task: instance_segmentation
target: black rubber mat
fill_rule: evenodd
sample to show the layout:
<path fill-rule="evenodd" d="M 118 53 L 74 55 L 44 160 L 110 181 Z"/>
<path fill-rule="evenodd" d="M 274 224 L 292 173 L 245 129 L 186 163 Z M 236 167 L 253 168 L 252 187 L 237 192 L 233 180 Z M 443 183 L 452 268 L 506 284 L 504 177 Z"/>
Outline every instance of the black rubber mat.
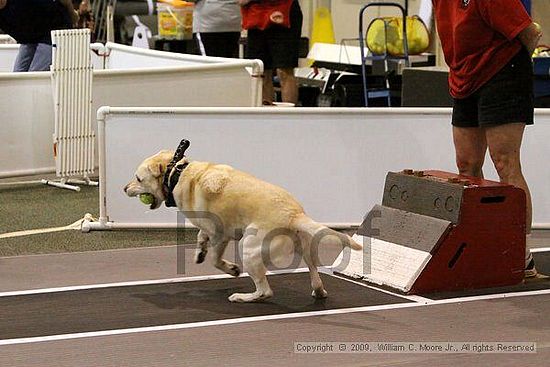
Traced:
<path fill-rule="evenodd" d="M 234 292 L 253 292 L 253 282 L 247 277 L 233 279 L 213 280 L 142 286 L 134 286 L 8 297 L 0 298 L 0 339 L 7 339 L 130 328 L 187 323 L 254 316 L 325 310 L 408 302 L 407 300 L 354 284 L 345 280 L 322 274 L 322 278 L 329 295 L 328 299 L 318 300 L 312 298 L 308 273 L 274 275 L 269 277 L 270 284 L 275 293 L 273 298 L 261 303 L 240 304 L 230 303 L 226 298 Z"/>
<path fill-rule="evenodd" d="M 448 292 L 433 294 L 426 294 L 425 297 L 436 300 L 460 297 L 472 296 L 487 295 L 502 293 L 520 292 L 537 290 L 550 289 L 550 278 L 544 279 L 534 279 L 528 280 L 521 284 L 514 286 L 488 288 L 476 290 L 471 290 L 459 292 Z M 533 254 L 538 272 L 550 276 L 550 252 L 542 252 Z"/>

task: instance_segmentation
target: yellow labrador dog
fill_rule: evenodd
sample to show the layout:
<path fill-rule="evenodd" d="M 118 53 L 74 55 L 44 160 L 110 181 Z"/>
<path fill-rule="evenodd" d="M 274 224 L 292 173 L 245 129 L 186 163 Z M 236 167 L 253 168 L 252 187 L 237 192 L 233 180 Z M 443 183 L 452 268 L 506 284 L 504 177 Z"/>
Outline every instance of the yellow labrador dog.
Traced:
<path fill-rule="evenodd" d="M 204 262 L 208 245 L 212 248 L 214 267 L 236 277 L 241 273 L 238 266 L 221 258 L 229 241 L 238 240 L 243 253 L 243 267 L 255 283 L 256 289 L 253 293 L 235 293 L 228 298 L 232 302 L 251 302 L 266 299 L 274 295 L 266 278 L 267 262 L 273 263 L 299 253 L 309 268 L 314 297 L 325 298 L 327 294 L 317 270 L 318 260 L 316 251 L 319 244 L 336 243 L 358 250 L 362 247 L 346 235 L 332 230 L 310 219 L 293 196 L 281 188 L 226 165 L 188 160 L 183 154 L 189 143 L 184 140 L 176 152 L 164 150 L 142 162 L 137 169 L 134 179 L 123 189 L 130 198 L 143 194 L 153 194 L 152 210 L 158 208 L 163 201 L 177 207 L 198 229 L 196 263 Z"/>

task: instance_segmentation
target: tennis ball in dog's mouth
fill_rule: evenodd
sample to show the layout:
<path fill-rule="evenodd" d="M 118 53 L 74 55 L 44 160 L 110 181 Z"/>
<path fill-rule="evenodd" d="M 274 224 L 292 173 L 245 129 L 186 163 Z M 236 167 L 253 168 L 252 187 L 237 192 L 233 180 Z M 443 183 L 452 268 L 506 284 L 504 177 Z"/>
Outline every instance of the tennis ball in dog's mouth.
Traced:
<path fill-rule="evenodd" d="M 150 205 L 154 203 L 154 197 L 153 195 L 148 193 L 144 193 L 139 195 L 139 198 L 142 203 L 146 205 Z"/>

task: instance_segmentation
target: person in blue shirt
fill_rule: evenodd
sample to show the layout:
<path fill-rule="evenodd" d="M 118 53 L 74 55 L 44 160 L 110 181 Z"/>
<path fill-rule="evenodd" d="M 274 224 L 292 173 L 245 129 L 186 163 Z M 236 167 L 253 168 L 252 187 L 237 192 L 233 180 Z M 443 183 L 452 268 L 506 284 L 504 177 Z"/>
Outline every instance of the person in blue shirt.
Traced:
<path fill-rule="evenodd" d="M 75 11 L 71 0 L 0 0 L 0 29 L 15 39 L 20 45 L 19 51 L 13 70 L 17 72 L 30 71 L 42 71 L 49 70 L 52 58 L 51 31 L 58 29 L 71 29 L 78 19 L 78 15 Z"/>

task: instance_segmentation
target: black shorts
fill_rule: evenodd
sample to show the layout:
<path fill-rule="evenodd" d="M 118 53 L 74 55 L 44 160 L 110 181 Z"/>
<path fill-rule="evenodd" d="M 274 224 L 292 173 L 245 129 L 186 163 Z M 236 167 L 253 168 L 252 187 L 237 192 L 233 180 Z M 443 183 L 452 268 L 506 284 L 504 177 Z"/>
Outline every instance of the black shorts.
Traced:
<path fill-rule="evenodd" d="M 274 25 L 264 30 L 254 29 L 248 29 L 246 52 L 246 58 L 251 59 L 260 59 L 264 64 L 264 69 L 268 70 L 276 68 L 293 68 L 298 66 L 299 50 L 303 17 L 298 1 L 294 0 L 291 8 L 290 17 L 290 28 L 278 25 Z"/>
<path fill-rule="evenodd" d="M 459 127 L 485 127 L 513 123 L 524 123 L 528 125 L 533 124 L 534 118 L 533 68 L 531 56 L 523 47 L 496 75 L 471 95 L 463 99 L 454 99 L 452 125 Z"/>
<path fill-rule="evenodd" d="M 202 54 L 201 50 L 202 46 L 207 56 L 234 58 L 239 58 L 239 48 L 240 32 L 210 32 L 208 33 L 199 33 L 201 34 L 194 33 L 193 38 L 195 42 L 194 53 L 200 55 Z"/>

